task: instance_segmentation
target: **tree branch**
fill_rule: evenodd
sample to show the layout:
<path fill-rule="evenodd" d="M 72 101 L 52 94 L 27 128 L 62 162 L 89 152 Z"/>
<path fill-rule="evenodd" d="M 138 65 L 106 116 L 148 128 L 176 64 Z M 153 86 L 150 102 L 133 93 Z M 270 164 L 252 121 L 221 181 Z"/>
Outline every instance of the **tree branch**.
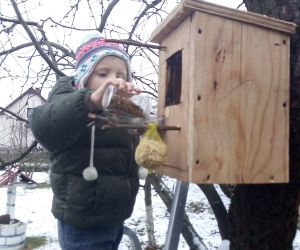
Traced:
<path fill-rule="evenodd" d="M 34 46 L 33 42 L 28 42 L 30 43 L 25 43 L 12 48 L 8 50 L 2 51 L 0 51 L 0 56 L 12 53 L 27 47 Z M 64 47 L 58 44 L 51 42 L 49 42 L 50 45 L 55 48 L 61 51 L 66 55 L 72 57 L 70 58 L 75 58 L 75 54 L 71 51 L 68 50 Z M 45 44 L 45 41 L 40 41 L 39 44 L 41 45 Z"/>
<path fill-rule="evenodd" d="M 17 158 L 10 161 L 6 162 L 2 160 L 2 162 L 0 166 L 0 170 L 6 169 L 5 168 L 5 167 L 13 164 L 19 161 L 29 154 L 37 145 L 38 143 L 36 140 L 32 142 L 32 143 L 26 151 L 24 152 L 18 157 Z"/>
<path fill-rule="evenodd" d="M 0 110 L 2 110 L 4 112 L 8 113 L 14 117 L 18 119 L 16 120 L 19 120 L 26 123 L 27 124 L 29 123 L 28 120 L 23 118 L 11 111 L 5 108 L 1 107 L 0 106 Z"/>
<path fill-rule="evenodd" d="M 33 34 L 24 20 L 21 14 L 15 1 L 14 0 L 10 0 L 12 4 L 18 18 L 21 24 L 27 33 L 34 45 L 37 50 L 43 59 L 44 59 L 54 72 L 60 76 L 65 76 L 65 74 L 58 69 L 48 57 L 43 50 L 39 44 L 36 40 Z"/>
<path fill-rule="evenodd" d="M 156 241 L 154 233 L 155 231 L 154 225 L 153 220 L 154 222 L 153 215 L 152 197 L 151 192 L 151 184 L 149 180 L 150 179 L 146 179 L 144 188 L 145 194 L 145 199 L 146 217 L 146 226 L 148 238 L 149 242 L 147 247 L 151 249 L 154 249 L 156 246 Z"/>
<path fill-rule="evenodd" d="M 147 4 L 145 8 L 136 19 L 136 20 L 129 34 L 128 39 L 131 40 L 133 34 L 137 26 L 140 21 L 141 18 L 144 17 L 148 10 L 154 7 L 163 0 L 156 0 L 151 3 L 152 4 Z"/>
<path fill-rule="evenodd" d="M 218 224 L 218 229 L 219 227 L 220 234 L 223 240 L 225 239 L 229 239 L 229 226 L 228 215 L 225 207 L 219 195 L 216 190 L 212 184 L 198 184 L 198 187 L 202 190 L 206 197 L 213 211 Z"/>
<path fill-rule="evenodd" d="M 124 44 L 137 46 L 142 47 L 152 48 L 161 50 L 165 50 L 166 48 L 167 47 L 163 46 L 151 44 L 142 43 L 134 40 L 128 39 L 124 40 L 120 39 L 104 39 L 108 42 L 120 43 Z"/>
<path fill-rule="evenodd" d="M 54 53 L 53 52 L 52 48 L 44 31 L 42 26 L 40 25 L 38 25 L 38 29 L 40 32 L 43 38 L 43 40 L 45 43 L 48 49 L 49 54 L 53 64 L 56 67 L 54 68 L 58 68 L 57 62 L 56 62 Z M 60 76 L 60 74 L 56 72 L 55 71 L 56 76 L 56 80 L 58 80 Z"/>
<path fill-rule="evenodd" d="M 106 10 L 101 19 L 101 22 L 98 28 L 99 32 L 102 33 L 106 24 L 108 18 L 113 9 L 117 4 L 120 1 L 118 0 L 115 0 L 111 1 Z"/>
<path fill-rule="evenodd" d="M 7 18 L 0 16 L 0 21 L 9 22 L 11 22 L 17 24 L 21 24 L 21 21 L 16 19 Z M 38 26 L 38 23 L 37 22 L 29 21 L 24 22 L 28 25 L 34 26 Z"/>

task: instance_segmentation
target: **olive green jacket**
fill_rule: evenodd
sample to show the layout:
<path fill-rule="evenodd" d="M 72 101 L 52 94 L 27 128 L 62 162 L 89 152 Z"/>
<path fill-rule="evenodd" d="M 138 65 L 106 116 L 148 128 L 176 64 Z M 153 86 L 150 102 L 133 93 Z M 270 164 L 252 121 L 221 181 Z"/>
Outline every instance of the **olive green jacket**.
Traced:
<path fill-rule="evenodd" d="M 87 126 L 90 121 L 88 117 L 88 102 L 91 92 L 87 89 L 76 90 L 73 86 L 73 78 L 64 77 L 59 80 L 50 93 L 47 103 L 34 109 L 30 122 L 32 131 L 38 142 L 48 150 L 51 164 L 50 179 L 54 195 L 52 206 L 52 212 L 56 218 L 73 225 L 85 228 L 97 226 L 104 224 L 120 224 L 131 215 L 139 185 L 137 166 L 134 159 L 134 137 L 123 129 L 106 129 L 96 128 L 94 154 L 94 165 L 99 173 L 96 181 L 87 181 L 83 179 L 82 172 L 89 164 L 91 128 Z"/>

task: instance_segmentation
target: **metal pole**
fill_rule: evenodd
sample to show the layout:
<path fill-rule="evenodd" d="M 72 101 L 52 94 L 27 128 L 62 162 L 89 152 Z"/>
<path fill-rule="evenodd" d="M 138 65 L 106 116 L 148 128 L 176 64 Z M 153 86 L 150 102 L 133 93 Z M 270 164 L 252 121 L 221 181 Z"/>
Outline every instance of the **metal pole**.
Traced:
<path fill-rule="evenodd" d="M 175 195 L 172 204 L 170 218 L 164 250 L 176 250 L 178 247 L 180 233 L 185 210 L 185 207 L 187 196 L 189 185 L 188 183 L 177 181 L 176 184 Z"/>

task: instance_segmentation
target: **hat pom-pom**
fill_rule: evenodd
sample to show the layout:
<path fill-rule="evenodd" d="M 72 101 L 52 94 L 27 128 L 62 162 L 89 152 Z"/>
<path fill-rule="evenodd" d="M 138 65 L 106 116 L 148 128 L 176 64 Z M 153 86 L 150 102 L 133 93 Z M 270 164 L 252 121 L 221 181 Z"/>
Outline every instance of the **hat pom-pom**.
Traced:
<path fill-rule="evenodd" d="M 87 181 L 93 181 L 97 179 L 98 178 L 98 174 L 97 169 L 93 166 L 88 166 L 88 167 L 84 169 L 82 175 L 83 173 L 83 178 Z"/>

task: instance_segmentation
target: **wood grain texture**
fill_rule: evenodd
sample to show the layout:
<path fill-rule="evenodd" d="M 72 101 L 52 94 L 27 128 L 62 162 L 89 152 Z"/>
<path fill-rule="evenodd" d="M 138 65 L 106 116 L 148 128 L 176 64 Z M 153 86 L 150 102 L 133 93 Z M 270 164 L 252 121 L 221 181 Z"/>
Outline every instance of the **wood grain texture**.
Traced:
<path fill-rule="evenodd" d="M 194 21 L 199 25 L 202 31 L 197 38 L 195 54 L 196 59 L 195 68 L 197 68 L 194 83 L 195 87 L 193 102 L 192 106 L 194 110 L 194 149 L 193 154 L 195 158 L 193 166 L 194 172 L 192 181 L 199 182 L 210 182 L 214 183 L 231 182 L 242 182 L 241 175 L 242 168 L 236 167 L 236 162 L 242 162 L 244 154 L 242 145 L 245 131 L 241 122 L 245 114 L 241 111 L 241 107 L 236 105 L 243 99 L 241 92 L 245 92 L 244 87 L 238 89 L 240 78 L 241 50 L 241 25 L 230 20 L 224 20 L 223 18 L 202 14 L 195 13 Z M 235 95 L 235 100 L 232 96 L 231 90 Z M 195 96 L 201 96 L 200 100 Z M 236 87 L 238 91 L 233 91 Z"/>
<path fill-rule="evenodd" d="M 159 43 L 175 29 L 186 17 L 191 15 L 196 11 L 213 15 L 222 17 L 228 19 L 235 20 L 239 22 L 251 24 L 269 29 L 291 34 L 295 32 L 296 26 L 294 23 L 288 22 L 251 12 L 247 12 L 227 7 L 204 1 L 198 0 L 182 0 L 163 21 L 152 33 L 150 39 L 152 42 Z"/>
<path fill-rule="evenodd" d="M 195 11 L 214 15 L 228 19 L 237 21 L 243 23 L 251 24 L 261 28 L 265 28 L 278 31 L 284 33 L 288 33 L 290 34 L 295 32 L 296 26 L 294 23 L 289 22 L 262 15 L 252 12 L 239 10 L 224 6 L 223 6 L 208 2 L 199 0 L 183 0 L 182 5 L 184 9 L 191 9 Z"/>
<path fill-rule="evenodd" d="M 277 29 L 271 29 L 271 24 L 267 27 L 249 22 L 243 22 L 237 19 L 201 10 L 181 18 L 178 27 L 169 26 L 167 36 L 165 32 L 165 28 L 161 29 L 160 38 L 164 37 L 160 44 L 168 49 L 160 52 L 159 99 L 159 115 L 166 116 L 166 126 L 180 126 L 180 131 L 165 131 L 163 138 L 169 149 L 167 162 L 157 172 L 186 181 L 197 183 L 282 183 L 289 181 L 288 171 L 289 167 L 289 53 L 290 42 L 288 34 Z M 180 104 L 165 107 L 167 59 L 179 50 L 182 50 L 182 91 Z M 275 27 L 288 24 L 266 18 L 269 22 L 273 21 Z M 169 18 L 164 27 L 173 23 Z M 260 21 L 265 21 L 265 17 L 261 17 Z M 174 13 L 171 18 L 177 18 Z M 195 1 L 186 0 L 185 3 Z"/>
<path fill-rule="evenodd" d="M 203 14 L 196 14 L 196 22 L 204 27 L 202 33 L 198 37 L 196 51 L 196 69 L 194 101 L 194 124 L 195 128 L 193 132 L 195 138 L 193 155 L 195 156 L 193 170 L 193 182 L 204 181 L 215 183 L 255 183 L 288 182 L 288 126 L 289 74 L 287 65 L 288 57 L 288 37 L 283 34 L 230 20 Z M 197 96 L 201 96 L 201 101 L 197 100 Z"/>
<path fill-rule="evenodd" d="M 181 127 L 181 131 L 169 131 L 163 134 L 163 138 L 168 147 L 168 152 L 166 164 L 156 171 L 156 172 L 184 180 L 187 180 L 188 169 L 187 160 L 187 148 L 188 146 L 186 126 L 188 118 L 188 114 L 186 111 L 187 106 L 182 101 L 188 99 L 189 87 L 189 81 L 188 77 L 189 73 L 190 53 L 190 21 L 188 17 L 166 38 L 162 44 L 167 45 L 167 50 L 160 53 L 160 60 L 159 83 L 167 83 L 167 59 L 175 53 L 182 50 L 182 82 L 181 99 L 180 104 L 165 107 L 166 84 L 159 84 L 158 114 L 163 117 L 166 117 L 165 124 L 167 126 L 171 124 Z"/>

